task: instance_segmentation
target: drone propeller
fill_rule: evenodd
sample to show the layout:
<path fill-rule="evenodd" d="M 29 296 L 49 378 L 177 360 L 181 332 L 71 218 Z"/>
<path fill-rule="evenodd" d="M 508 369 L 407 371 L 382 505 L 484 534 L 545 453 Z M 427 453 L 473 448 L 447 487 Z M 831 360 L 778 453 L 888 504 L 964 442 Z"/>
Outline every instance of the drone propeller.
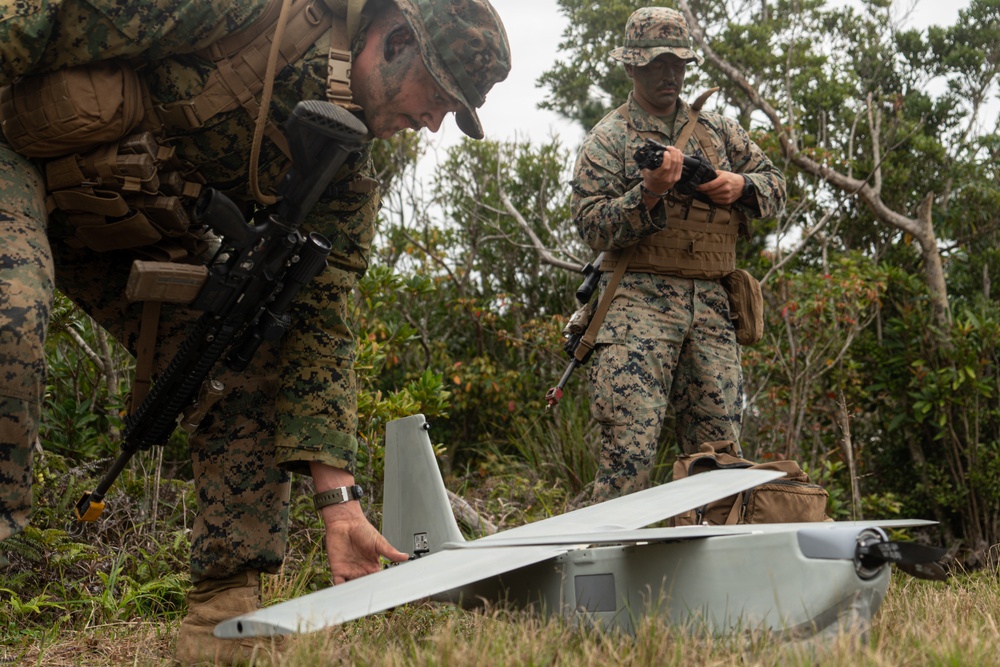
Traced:
<path fill-rule="evenodd" d="M 946 549 L 928 546 L 910 542 L 881 542 L 865 543 L 858 544 L 857 556 L 859 564 L 866 569 L 874 569 L 886 563 L 894 563 L 900 570 L 917 578 L 939 581 L 944 581 L 949 577 L 940 561 L 947 553 Z"/>

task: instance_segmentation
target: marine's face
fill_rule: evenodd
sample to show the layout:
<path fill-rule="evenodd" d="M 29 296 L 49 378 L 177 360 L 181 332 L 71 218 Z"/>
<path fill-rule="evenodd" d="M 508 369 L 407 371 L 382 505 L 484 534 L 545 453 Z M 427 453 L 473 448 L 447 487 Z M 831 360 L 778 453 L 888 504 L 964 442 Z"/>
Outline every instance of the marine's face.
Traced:
<path fill-rule="evenodd" d="M 364 110 L 366 122 L 373 135 L 383 139 L 405 129 L 418 130 L 425 127 L 432 132 L 437 132 L 447 114 L 461 110 L 461 105 L 447 94 L 428 72 L 419 55 L 414 51 L 408 51 L 382 66 L 374 70 L 361 87 L 364 91 L 355 97 Z"/>
<path fill-rule="evenodd" d="M 685 78 L 686 61 L 670 53 L 658 57 L 645 66 L 636 66 L 626 65 L 626 70 L 633 81 L 633 97 L 644 110 L 653 115 L 666 115 L 673 112 Z"/>

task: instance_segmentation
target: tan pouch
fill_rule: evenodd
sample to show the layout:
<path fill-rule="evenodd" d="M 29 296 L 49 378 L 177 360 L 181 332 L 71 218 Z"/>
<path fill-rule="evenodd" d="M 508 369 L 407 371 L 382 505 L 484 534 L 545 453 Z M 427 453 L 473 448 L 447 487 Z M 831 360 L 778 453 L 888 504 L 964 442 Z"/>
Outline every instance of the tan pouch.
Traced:
<path fill-rule="evenodd" d="M 142 210 L 153 225 L 165 236 L 172 237 L 184 234 L 190 226 L 190 219 L 186 210 L 178 197 L 174 196 L 135 196 L 127 199 L 131 207 Z"/>
<path fill-rule="evenodd" d="M 58 157 L 74 153 L 84 153 L 102 144 L 116 141 L 127 134 L 143 120 L 144 112 L 140 82 L 134 70 L 127 64 L 117 61 L 106 61 L 83 66 L 67 68 L 44 74 L 26 77 L 0 90 L 0 126 L 11 147 L 22 155 L 34 158 Z"/>
<path fill-rule="evenodd" d="M 107 220 L 102 223 L 84 224 L 77 226 L 75 238 L 86 247 L 99 252 L 127 249 L 137 246 L 147 245 L 158 242 L 162 237 L 158 231 L 150 224 L 141 211 L 133 211 L 121 219 Z M 71 223 L 74 218 L 70 217 Z"/>
<path fill-rule="evenodd" d="M 753 345 L 761 340 L 764 328 L 763 315 L 763 298 L 759 282 L 748 271 L 737 269 L 722 278 L 721 282 L 729 297 L 730 309 L 730 315 L 736 331 L 737 342 L 741 345 Z"/>
<path fill-rule="evenodd" d="M 761 485 L 741 494 L 741 502 L 732 509 L 735 513 L 727 523 L 753 524 L 795 522 L 819 522 L 827 520 L 826 511 L 828 493 L 818 485 L 809 483 L 808 477 L 803 472 L 804 480 L 794 480 L 786 477 Z M 768 464 L 762 464 L 754 468 L 768 469 Z M 779 463 L 798 465 L 791 461 L 778 462 Z"/>

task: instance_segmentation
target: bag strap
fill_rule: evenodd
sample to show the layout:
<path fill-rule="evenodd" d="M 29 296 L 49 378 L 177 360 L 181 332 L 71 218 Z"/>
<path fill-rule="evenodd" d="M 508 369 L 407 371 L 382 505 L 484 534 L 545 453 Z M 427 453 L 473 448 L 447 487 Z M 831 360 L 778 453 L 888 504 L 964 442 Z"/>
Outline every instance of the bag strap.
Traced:
<path fill-rule="evenodd" d="M 613 300 L 619 284 L 636 250 L 638 242 L 623 250 L 616 263 L 614 271 L 601 297 L 597 309 L 586 330 L 574 354 L 575 358 L 582 363 L 596 344 L 596 337 Z M 700 114 L 700 110 L 704 103 L 718 88 L 713 88 L 701 94 L 691 106 L 690 121 L 685 125 L 673 146 L 683 149 L 695 129 Z M 618 112 L 631 124 L 627 101 L 618 108 Z"/>
<path fill-rule="evenodd" d="M 724 525 L 736 525 L 739 521 L 743 506 L 747 499 L 749 492 L 753 489 L 748 489 L 737 494 L 734 502 L 730 510 L 724 523 Z"/>

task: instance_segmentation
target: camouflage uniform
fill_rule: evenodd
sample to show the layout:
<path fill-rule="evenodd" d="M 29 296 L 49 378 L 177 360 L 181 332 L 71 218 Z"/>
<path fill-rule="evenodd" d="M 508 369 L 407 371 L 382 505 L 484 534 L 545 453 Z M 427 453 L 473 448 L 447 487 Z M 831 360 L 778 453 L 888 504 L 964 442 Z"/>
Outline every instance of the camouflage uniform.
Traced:
<path fill-rule="evenodd" d="M 602 448 L 593 497 L 597 502 L 647 487 L 668 405 L 674 406 L 678 444 L 686 452 L 696 451 L 702 441 L 739 440 L 743 403 L 739 348 L 730 318 L 727 293 L 717 280 L 626 271 L 596 339 L 595 359 L 590 376 L 592 415 L 601 426 Z M 630 93 L 625 116 L 616 109 L 599 122 L 584 140 L 574 171 L 572 205 L 574 221 L 582 238 L 596 251 L 623 249 L 671 226 L 667 209 L 662 203 L 647 211 L 640 189 L 642 175 L 632 156 L 648 136 L 670 146 L 690 119 L 690 106 L 678 99 L 675 119 L 648 115 Z M 714 113 L 702 112 L 697 122 L 707 128 L 720 162 L 715 168 L 747 175 L 755 187 L 759 210 L 741 207 L 748 216 L 773 216 L 785 205 L 784 177 L 736 122 Z M 681 15 L 669 9 L 637 10 L 630 22 L 645 17 L 661 22 L 666 13 L 669 27 L 681 26 L 659 50 L 646 48 L 620 49 L 614 54 L 626 63 L 643 65 L 664 51 L 694 61 Z M 695 135 L 681 149 L 686 155 L 705 155 Z M 602 276 L 602 292 L 610 277 Z"/>
<path fill-rule="evenodd" d="M 200 510 L 192 537 L 192 580 L 220 579 L 245 570 L 276 572 L 283 558 L 289 502 L 289 471 L 308 473 L 311 461 L 354 471 L 357 417 L 353 338 L 346 320 L 346 298 L 368 265 L 379 201 L 378 189 L 355 193 L 332 187 L 307 219 L 303 228 L 324 234 L 333 244 L 329 267 L 302 292 L 292 308 L 292 325 L 277 346 L 263 346 L 244 373 L 221 372 L 227 395 L 210 412 L 190 442 Z M 4 242 L 0 275 L 0 399 L 3 403 L 0 443 L 0 540 L 24 526 L 30 506 L 30 445 L 37 436 L 39 405 L 44 385 L 44 340 L 54 283 L 135 353 L 141 305 L 126 302 L 123 289 L 135 255 L 126 250 L 100 253 L 67 245 L 68 225 L 55 214 L 46 222 L 40 165 L 17 154 L 0 137 L 0 237 Z M 190 53 L 250 23 L 263 12 L 269 0 L 146 0 L 129 3 L 101 0 L 78 3 L 66 1 L 17 3 L 10 16 L 0 16 L 0 87 L 19 76 L 118 56 L 136 63 L 155 104 L 191 99 L 200 91 L 213 66 Z M 164 140 L 212 186 L 239 202 L 248 202 L 247 173 L 254 121 L 241 109 L 216 115 L 200 129 L 172 133 Z M 298 60 L 277 73 L 270 117 L 278 124 L 299 100 L 326 99 L 329 37 L 322 37 Z M 165 303 L 159 330 L 155 369 L 165 368 L 197 312 Z M 273 189 L 287 161 L 275 144 L 264 140 L 259 167 L 261 190 Z M 351 156 L 333 182 L 374 176 L 370 142 Z M 476 107 L 494 80 L 473 72 L 456 85 Z M 457 113 L 464 130 L 483 136 L 473 108 Z M 424 0 L 396 0 L 411 21 Z M 510 68 L 509 60 L 493 64 L 490 76 Z M 427 64 L 436 80 L 449 78 Z M 341 0 L 323 0 L 329 5 L 346 4 Z"/>

